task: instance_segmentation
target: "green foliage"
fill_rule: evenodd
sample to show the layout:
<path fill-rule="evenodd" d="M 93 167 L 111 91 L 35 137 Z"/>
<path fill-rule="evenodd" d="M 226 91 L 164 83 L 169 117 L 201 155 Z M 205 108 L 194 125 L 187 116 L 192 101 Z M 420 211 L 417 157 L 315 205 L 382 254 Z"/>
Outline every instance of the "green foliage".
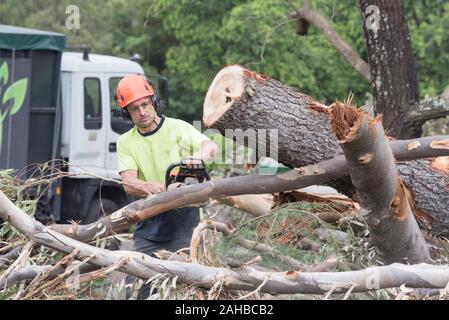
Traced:
<path fill-rule="evenodd" d="M 421 96 L 435 96 L 440 94 L 449 83 L 447 73 L 449 66 L 449 35 L 448 31 L 449 25 L 449 1 L 438 0 L 430 2 L 423 0 L 418 1 L 405 1 L 407 12 L 407 19 L 410 32 L 413 50 L 416 61 L 418 79 Z"/>
<path fill-rule="evenodd" d="M 19 289 L 14 286 L 7 288 L 6 290 L 0 291 L 0 300 L 6 300 L 10 299 L 14 297 L 18 290 Z"/>
<path fill-rule="evenodd" d="M 15 205 L 29 215 L 33 215 L 36 211 L 37 199 L 30 199 L 27 195 L 26 190 L 29 186 L 25 183 L 23 181 L 19 181 L 14 174 L 14 170 L 10 169 L 6 170 L 0 170 L 0 191 L 4 193 L 6 197 L 12 201 Z M 7 223 L 0 220 L 0 239 L 12 239 L 17 236 L 22 237 L 24 236 L 19 232 L 11 225 Z M 43 191 L 39 186 L 36 193 L 40 195 Z"/>
<path fill-rule="evenodd" d="M 378 257 L 374 248 L 369 245 L 367 237 L 369 233 L 367 227 L 356 220 L 355 215 L 349 215 L 341 220 L 338 226 L 331 225 L 316 217 L 316 213 L 337 210 L 353 210 L 339 203 L 325 204 L 319 204 L 301 201 L 283 205 L 272 211 L 269 215 L 257 218 L 247 219 L 241 223 L 231 237 L 225 237 L 221 236 L 214 249 L 223 264 L 230 260 L 244 262 L 248 261 L 258 254 L 263 258 L 259 265 L 271 269 L 284 271 L 290 270 L 291 266 L 281 256 L 289 256 L 307 265 L 323 262 L 331 256 L 339 257 L 344 262 L 365 266 L 378 265 Z M 274 255 L 251 251 L 251 256 L 246 256 L 238 249 L 239 237 L 268 245 L 276 251 Z M 332 235 L 325 238 L 318 236 L 317 228 L 333 231 L 339 230 L 347 233 L 349 237 L 347 242 L 342 242 Z M 303 246 L 304 243 L 311 243 L 319 249 L 311 250 Z M 343 270 L 345 266 L 336 265 L 333 270 Z"/>

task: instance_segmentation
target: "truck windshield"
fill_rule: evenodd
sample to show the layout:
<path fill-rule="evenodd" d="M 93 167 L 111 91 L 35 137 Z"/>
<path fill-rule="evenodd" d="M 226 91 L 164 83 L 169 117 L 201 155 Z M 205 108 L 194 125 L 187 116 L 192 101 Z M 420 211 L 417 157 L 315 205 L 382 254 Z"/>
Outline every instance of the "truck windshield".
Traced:
<path fill-rule="evenodd" d="M 115 103 L 115 99 L 114 97 L 116 88 L 119 81 L 120 81 L 121 77 L 111 77 L 109 80 L 110 99 L 111 103 L 110 109 L 111 115 L 111 127 L 113 131 L 119 134 L 123 134 L 124 133 L 133 127 L 132 121 L 128 121 L 123 119 L 120 114 L 119 110 L 119 106 Z"/>

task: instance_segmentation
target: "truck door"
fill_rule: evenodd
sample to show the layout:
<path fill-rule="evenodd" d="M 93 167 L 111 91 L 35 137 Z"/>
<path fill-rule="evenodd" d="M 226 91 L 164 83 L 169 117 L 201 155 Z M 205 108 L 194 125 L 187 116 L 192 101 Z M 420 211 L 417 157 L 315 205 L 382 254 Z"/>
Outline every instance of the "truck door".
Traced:
<path fill-rule="evenodd" d="M 105 171 L 104 166 L 106 153 L 104 147 L 106 137 L 105 130 L 106 126 L 103 114 L 103 101 L 108 99 L 108 92 L 105 92 L 102 82 L 102 76 L 94 73 L 73 74 L 72 84 L 74 93 L 71 99 L 71 117 L 70 121 L 71 125 L 70 154 L 71 172 L 84 172 L 76 167 L 78 166 L 98 175 L 104 175 Z"/>
<path fill-rule="evenodd" d="M 104 118 L 108 120 L 107 124 L 105 121 L 106 139 L 106 160 L 105 165 L 108 178 L 119 178 L 118 169 L 118 162 L 116 148 L 116 143 L 119 136 L 133 127 L 132 122 L 123 120 L 118 110 L 119 107 L 116 104 L 114 98 L 115 90 L 120 79 L 127 74 L 105 74 L 105 84 L 109 93 L 107 104 L 105 108 L 106 113 Z"/>

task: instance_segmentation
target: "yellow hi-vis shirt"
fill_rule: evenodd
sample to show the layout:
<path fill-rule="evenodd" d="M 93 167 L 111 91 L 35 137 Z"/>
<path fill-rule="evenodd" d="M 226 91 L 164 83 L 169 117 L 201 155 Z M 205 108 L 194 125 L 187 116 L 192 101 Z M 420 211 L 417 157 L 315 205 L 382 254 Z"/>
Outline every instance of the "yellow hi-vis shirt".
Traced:
<path fill-rule="evenodd" d="M 163 116 L 157 128 L 153 131 L 142 135 L 135 126 L 117 139 L 117 150 L 119 165 L 119 172 L 132 169 L 137 170 L 139 179 L 147 181 L 165 184 L 165 174 L 166 170 L 170 164 L 180 161 L 182 158 L 191 157 L 200 149 L 202 141 L 210 139 L 185 121 Z"/>

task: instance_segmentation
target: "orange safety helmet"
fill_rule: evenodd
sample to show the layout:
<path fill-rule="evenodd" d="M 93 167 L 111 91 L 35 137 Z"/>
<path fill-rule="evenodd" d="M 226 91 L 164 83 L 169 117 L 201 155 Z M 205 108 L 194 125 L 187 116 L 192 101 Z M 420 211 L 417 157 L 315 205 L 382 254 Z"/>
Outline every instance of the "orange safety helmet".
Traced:
<path fill-rule="evenodd" d="M 129 74 L 122 78 L 119 82 L 116 89 L 116 98 L 119 106 L 122 110 L 128 105 L 133 102 L 141 98 L 155 95 L 155 90 L 151 84 L 144 76 L 136 74 Z"/>

